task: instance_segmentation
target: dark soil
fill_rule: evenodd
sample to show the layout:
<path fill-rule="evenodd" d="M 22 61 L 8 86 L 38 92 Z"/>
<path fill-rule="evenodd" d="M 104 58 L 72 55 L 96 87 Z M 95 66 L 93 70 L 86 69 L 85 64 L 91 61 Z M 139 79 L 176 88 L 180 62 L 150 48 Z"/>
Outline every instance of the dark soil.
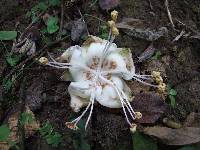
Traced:
<path fill-rule="evenodd" d="M 158 60 L 151 60 L 140 63 L 136 63 L 136 67 L 137 72 L 151 71 L 153 65 L 155 69 L 161 70 L 166 77 L 165 81 L 171 85 L 177 92 L 176 102 L 178 107 L 169 110 L 166 116 L 178 122 L 182 123 L 190 112 L 200 112 L 200 43 L 198 39 L 184 37 L 173 43 L 170 42 L 184 29 L 191 32 L 190 28 L 197 32 L 200 27 L 200 0 L 182 0 L 170 1 L 170 9 L 175 25 L 179 31 L 173 29 L 169 21 L 167 13 L 164 4 L 164 0 L 123 0 L 116 9 L 119 11 L 119 21 L 124 17 L 130 17 L 144 20 L 148 22 L 151 28 L 167 27 L 169 31 L 169 35 L 163 39 L 160 39 L 154 42 L 154 47 L 162 53 L 162 59 Z M 44 139 L 37 133 L 25 140 L 26 150 L 49 150 L 58 149 L 56 150 L 74 149 L 76 143 L 79 135 L 66 128 L 65 123 L 78 114 L 73 113 L 69 106 L 70 98 L 67 91 L 69 83 L 61 81 L 60 78 L 62 71 L 58 71 L 51 68 L 46 68 L 35 63 L 24 71 L 22 75 L 18 77 L 18 81 L 10 92 L 6 92 L 2 90 L 2 86 L 0 86 L 0 91 L 2 94 L 0 102 L 0 120 L 3 121 L 9 109 L 18 102 L 20 83 L 26 75 L 27 80 L 25 92 L 26 92 L 28 100 L 35 100 L 32 109 L 37 118 L 41 123 L 45 123 L 47 120 L 52 123 L 56 131 L 63 134 L 63 143 L 57 148 L 53 148 L 46 143 Z M 84 136 L 85 142 L 89 144 L 92 149 L 99 150 L 117 150 L 115 149 L 126 150 L 133 149 L 131 133 L 122 113 L 113 113 L 97 105 L 95 109 L 88 128 Z M 20 0 L 16 1 L 8 0 L 0 0 L 0 9 L 0 30 L 15 30 L 15 26 L 16 22 L 20 22 L 20 29 L 24 29 L 29 24 L 29 20 L 25 19 L 25 14 L 32 6 L 34 2 Z M 151 42 L 129 36 L 122 31 L 115 41 L 118 47 L 127 47 L 131 48 L 135 60 L 146 48 Z M 109 13 L 100 9 L 97 2 L 93 7 L 89 7 L 93 1 L 87 0 L 83 0 L 75 4 L 80 8 L 81 12 L 96 16 L 104 20 L 109 19 Z M 8 74 L 11 69 L 5 61 L 4 52 L 4 48 L 1 44 L 0 69 L 2 79 Z M 79 18 L 80 16 L 74 5 L 65 9 L 65 15 L 64 24 L 72 19 Z M 88 24 L 88 29 L 91 34 L 98 35 L 99 21 L 89 17 L 84 18 Z M 143 86 L 135 88 L 136 83 L 130 82 L 132 90 L 137 90 L 136 94 L 146 90 Z M 73 44 L 69 39 L 57 46 L 59 47 L 66 48 Z M 167 149 L 177 149 L 177 147 L 171 147 L 160 145 L 160 150 Z M 12 47 L 12 42 L 6 42 L 4 43 L 8 50 Z M 175 20 L 178 19 L 187 26 L 182 26 Z M 60 9 L 56 9 L 56 10 L 60 16 Z M 151 1 L 152 9 L 150 6 L 149 1 Z M 160 124 L 161 122 L 156 123 Z"/>

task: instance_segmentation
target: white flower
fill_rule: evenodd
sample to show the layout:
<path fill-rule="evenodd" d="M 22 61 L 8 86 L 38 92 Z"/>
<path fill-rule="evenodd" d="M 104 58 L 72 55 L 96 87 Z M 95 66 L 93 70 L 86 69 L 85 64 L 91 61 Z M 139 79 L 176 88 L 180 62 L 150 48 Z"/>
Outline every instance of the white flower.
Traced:
<path fill-rule="evenodd" d="M 64 72 L 63 79 L 69 79 L 69 73 L 72 78 L 72 80 L 68 88 L 68 91 L 71 97 L 70 105 L 74 112 L 79 112 L 81 108 L 86 106 L 85 110 L 83 111 L 81 115 L 72 121 L 65 124 L 70 128 L 76 130 L 78 126 L 76 126 L 80 119 L 84 116 L 86 112 L 90 109 L 90 111 L 85 127 L 86 128 L 91 117 L 95 101 L 104 106 L 110 108 L 122 108 L 128 123 L 132 128 L 132 124 L 128 116 L 127 112 L 128 112 L 132 120 L 138 119 L 142 117 L 142 114 L 139 112 L 135 112 L 130 104 L 130 102 L 132 99 L 131 91 L 126 84 L 124 80 L 129 80 L 134 79 L 144 84 L 149 85 L 155 87 L 159 87 L 146 82 L 144 80 L 150 80 L 154 77 L 151 75 L 138 75 L 135 73 L 135 69 L 131 54 L 130 49 L 124 48 L 117 48 L 117 45 L 113 43 L 114 39 L 117 34 L 113 30 L 114 28 L 118 29 L 113 25 L 110 30 L 108 40 L 104 40 L 94 36 L 90 36 L 83 44 L 81 47 L 77 45 L 69 48 L 56 60 L 62 61 L 57 63 L 50 55 L 52 62 L 43 57 L 39 60 L 41 63 L 57 68 L 69 69 L 69 72 Z"/>

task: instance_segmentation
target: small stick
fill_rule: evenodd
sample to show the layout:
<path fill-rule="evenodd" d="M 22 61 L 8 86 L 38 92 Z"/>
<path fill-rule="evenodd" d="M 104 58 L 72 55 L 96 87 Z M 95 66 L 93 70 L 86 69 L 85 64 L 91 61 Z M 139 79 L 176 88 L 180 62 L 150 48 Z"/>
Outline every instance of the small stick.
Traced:
<path fill-rule="evenodd" d="M 185 32 L 183 29 L 180 34 L 174 38 L 174 40 L 172 42 L 178 41 L 184 34 Z"/>
<path fill-rule="evenodd" d="M 151 0 L 147 0 L 149 1 L 149 5 L 151 9 L 152 10 L 153 10 L 153 6 L 152 5 Z"/>
<path fill-rule="evenodd" d="M 85 23 L 84 17 L 78 7 L 77 8 L 82 19 L 86 26 L 86 29 L 88 36 L 90 35 L 88 30 L 86 22 Z"/>
<path fill-rule="evenodd" d="M 171 22 L 173 29 L 175 26 L 173 22 L 171 14 L 169 10 L 169 5 L 168 0 L 165 0 L 165 6 L 167 10 L 169 21 L 170 19 L 170 24 Z"/>

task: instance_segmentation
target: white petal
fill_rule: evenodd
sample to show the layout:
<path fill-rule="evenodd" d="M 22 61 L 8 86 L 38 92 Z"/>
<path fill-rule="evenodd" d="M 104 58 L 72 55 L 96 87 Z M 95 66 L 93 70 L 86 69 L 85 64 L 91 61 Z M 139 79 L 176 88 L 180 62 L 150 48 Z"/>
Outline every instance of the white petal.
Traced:
<path fill-rule="evenodd" d="M 85 61 L 82 55 L 82 48 L 78 46 L 77 45 L 75 49 L 72 50 L 74 50 L 71 57 L 70 64 L 73 66 L 77 66 L 77 64 L 85 65 Z M 85 80 L 84 75 L 84 70 L 81 69 L 76 67 L 71 68 L 69 69 L 73 79 L 75 80 L 73 81 L 81 81 Z"/>
<path fill-rule="evenodd" d="M 96 97 L 97 101 L 102 105 L 106 107 L 113 108 L 121 108 L 121 103 L 118 95 L 115 89 L 110 85 L 106 85 L 102 90 L 102 94 L 101 95 Z M 116 88 L 123 89 L 123 83 L 121 79 L 117 77 L 113 76 L 112 78 L 111 76 L 111 81 L 118 87 Z"/>
<path fill-rule="evenodd" d="M 71 82 L 68 88 L 69 93 L 83 98 L 88 98 L 89 100 L 92 91 L 92 87 L 91 89 L 89 81 L 88 82 L 86 81 L 81 81 L 79 82 Z"/>

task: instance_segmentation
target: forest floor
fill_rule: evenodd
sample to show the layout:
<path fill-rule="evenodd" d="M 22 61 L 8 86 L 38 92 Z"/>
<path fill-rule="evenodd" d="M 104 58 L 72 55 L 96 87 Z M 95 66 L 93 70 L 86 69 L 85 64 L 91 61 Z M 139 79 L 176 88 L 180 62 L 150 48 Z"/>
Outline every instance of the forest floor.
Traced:
<path fill-rule="evenodd" d="M 70 37 L 70 32 L 74 28 L 80 31 L 83 25 L 79 24 L 74 25 L 69 29 L 69 24 L 79 19 L 83 16 L 90 34 L 102 37 L 106 36 L 105 30 L 106 30 L 105 22 L 110 19 L 110 13 L 112 9 L 103 10 L 106 6 L 100 6 L 98 1 L 90 0 L 80 0 L 71 2 L 64 1 L 62 5 L 47 8 L 42 15 L 41 20 L 34 24 L 40 32 L 42 34 L 37 42 L 36 57 L 23 55 L 17 60 L 17 54 L 12 54 L 11 60 L 15 63 L 10 62 L 8 56 L 11 52 L 13 41 L 1 41 L 0 46 L 0 71 L 1 75 L 0 96 L 0 123 L 5 123 L 11 112 L 20 111 L 22 103 L 27 103 L 42 127 L 48 121 L 53 127 L 56 132 L 62 135 L 62 141 L 56 148 L 46 142 L 46 138 L 42 137 L 38 131 L 26 138 L 23 143 L 26 150 L 60 150 L 73 149 L 115 150 L 117 149 L 124 150 L 133 149 L 134 145 L 133 137 L 122 113 L 115 113 L 99 105 L 95 106 L 92 118 L 86 131 L 81 130 L 77 132 L 69 130 L 64 124 L 78 114 L 71 111 L 69 104 L 70 97 L 67 91 L 69 83 L 61 80 L 60 77 L 63 71 L 40 65 L 36 59 L 40 56 L 47 56 L 47 51 L 51 53 L 55 57 L 59 55 L 70 46 L 83 43 L 85 37 L 75 32 L 75 40 Z M 200 128 L 200 40 L 200 0 L 179 0 L 173 1 L 169 0 L 169 10 L 172 17 L 173 25 L 170 21 L 168 12 L 165 4 L 165 0 L 123 0 L 118 4 L 108 4 L 119 12 L 119 17 L 118 22 L 123 22 L 123 18 L 127 18 L 138 19 L 128 25 L 146 32 L 148 30 L 157 32 L 162 27 L 166 27 L 168 32 L 155 40 L 150 40 L 148 35 L 143 36 L 132 34 L 133 30 L 120 28 L 120 34 L 114 41 L 118 47 L 126 47 L 131 49 L 136 68 L 136 72 L 144 73 L 148 73 L 154 70 L 160 71 L 166 84 L 170 85 L 172 91 L 171 96 L 169 92 L 165 98 L 166 110 L 154 123 L 140 124 L 141 130 L 148 126 L 167 126 L 170 128 L 176 128 L 173 124 L 183 125 L 191 113 L 199 115 L 196 123 Z M 31 16 L 26 14 L 39 3 L 36 1 L 14 0 L 0 0 L 0 30 L 6 31 L 10 30 L 24 31 L 31 21 Z M 46 27 L 44 18 L 49 15 L 58 17 L 58 26 L 63 23 L 63 31 L 59 29 L 54 33 L 50 34 L 43 30 Z M 155 94 L 151 88 L 141 85 L 135 81 L 129 81 L 128 84 L 133 92 L 134 96 L 140 96 L 143 100 L 142 94 Z M 183 144 L 168 144 L 161 138 L 153 138 L 153 142 L 157 144 L 159 150 L 177 149 L 181 148 Z M 139 63 L 138 58 L 151 45 L 153 44 L 154 54 Z M 172 123 L 172 125 L 163 123 L 163 118 L 168 118 Z M 117 0 L 112 0 L 113 3 L 117 3 Z M 186 144 L 191 144 L 195 142 L 190 142 Z M 61 6 L 64 8 L 62 12 Z M 60 19 L 63 14 L 63 19 Z M 43 48 L 45 44 L 47 47 Z M 147 96 L 149 99 L 153 98 Z M 76 25 L 81 27 L 75 27 Z M 62 38 L 66 36 L 64 40 Z"/>

